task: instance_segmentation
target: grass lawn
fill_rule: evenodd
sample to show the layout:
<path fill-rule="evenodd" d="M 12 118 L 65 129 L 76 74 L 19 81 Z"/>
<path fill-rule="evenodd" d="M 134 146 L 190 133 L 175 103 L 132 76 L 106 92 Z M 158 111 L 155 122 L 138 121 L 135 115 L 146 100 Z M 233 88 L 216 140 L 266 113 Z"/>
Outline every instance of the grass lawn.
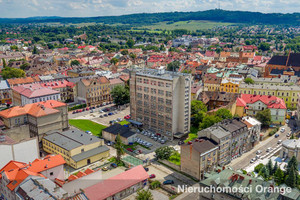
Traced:
<path fill-rule="evenodd" d="M 181 159 L 180 154 L 179 152 L 175 152 L 169 157 L 168 161 L 169 161 L 174 164 L 180 166 Z"/>
<path fill-rule="evenodd" d="M 119 123 L 119 124 L 124 125 L 130 124 L 131 123 L 125 120 L 124 120 L 120 122 Z"/>
<path fill-rule="evenodd" d="M 106 126 L 99 124 L 89 120 L 79 119 L 70 119 L 69 122 L 69 124 L 83 131 L 91 131 L 93 135 L 98 136 L 99 136 L 99 134 L 102 130 L 102 129 L 106 128 Z"/>
<path fill-rule="evenodd" d="M 153 31 L 166 30 L 185 29 L 192 31 L 200 30 L 204 30 L 211 29 L 218 26 L 222 26 L 235 25 L 232 23 L 226 23 L 209 21 L 201 20 L 191 20 L 189 21 L 168 22 L 160 22 L 155 24 L 143 26 L 139 28 L 145 28 L 149 29 Z"/>

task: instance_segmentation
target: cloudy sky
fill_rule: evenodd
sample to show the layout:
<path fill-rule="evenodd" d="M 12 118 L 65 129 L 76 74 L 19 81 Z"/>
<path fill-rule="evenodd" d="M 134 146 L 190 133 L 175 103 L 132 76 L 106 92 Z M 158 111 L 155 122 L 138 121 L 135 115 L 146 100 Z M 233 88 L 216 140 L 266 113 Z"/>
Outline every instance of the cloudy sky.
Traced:
<path fill-rule="evenodd" d="M 147 12 L 145 13 L 176 11 L 199 11 L 217 8 L 218 0 L 0 0 L 0 17 L 3 18 L 7 17 L 11 18 L 18 17 L 47 16 L 81 17 L 98 16 L 106 16 L 117 15 Z M 287 13 L 300 12 L 300 0 L 219 0 L 222 9 L 229 10 L 257 11 L 266 13 L 275 12 Z"/>

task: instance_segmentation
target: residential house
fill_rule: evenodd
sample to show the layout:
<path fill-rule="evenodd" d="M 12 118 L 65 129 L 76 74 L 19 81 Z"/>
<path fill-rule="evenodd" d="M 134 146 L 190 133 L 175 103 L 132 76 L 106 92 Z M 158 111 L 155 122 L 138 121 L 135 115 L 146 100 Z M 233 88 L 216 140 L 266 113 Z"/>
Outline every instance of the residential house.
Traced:
<path fill-rule="evenodd" d="M 276 83 L 254 84 L 249 84 L 241 83 L 239 89 L 239 93 L 243 94 L 262 95 L 274 96 L 278 98 L 281 98 L 289 109 L 296 109 L 297 107 L 298 98 L 297 94 L 300 93 L 300 86 L 298 85 L 277 85 Z"/>
<path fill-rule="evenodd" d="M 4 166 L 0 171 L 0 193 L 2 198 L 12 200 L 16 200 L 20 198 L 16 194 L 17 190 L 22 183 L 26 182 L 27 178 L 29 178 L 33 176 L 37 176 L 53 180 L 57 179 L 64 180 L 64 167 L 65 161 L 61 155 L 49 155 L 42 159 L 36 159 L 28 164 L 26 163 L 15 161 L 11 161 Z"/>
<path fill-rule="evenodd" d="M 26 84 L 39 82 L 41 81 L 39 77 L 37 76 L 33 77 L 31 77 L 17 78 L 7 79 L 7 81 L 9 85 L 11 88 L 15 86 Z"/>
<path fill-rule="evenodd" d="M 220 87 L 222 80 L 222 78 L 210 76 L 206 76 L 203 80 L 204 86 L 204 91 L 220 91 Z"/>
<path fill-rule="evenodd" d="M 181 167 L 181 171 L 200 180 L 204 179 L 204 174 L 208 172 L 213 170 L 218 164 L 218 144 L 214 141 L 210 139 L 204 137 L 202 138 L 198 138 L 194 140 L 180 146 L 181 164 L 180 169 Z"/>
<path fill-rule="evenodd" d="M 234 93 L 238 93 L 238 90 L 240 82 L 235 80 L 231 78 L 223 78 L 220 85 L 220 92 Z"/>
<path fill-rule="evenodd" d="M 36 84 L 31 84 L 16 86 L 12 88 L 13 100 L 13 104 L 17 106 L 23 106 L 29 104 L 45 101 L 50 100 L 59 100 L 61 99 L 60 94 L 60 92 L 49 88 L 42 87 L 39 83 L 34 83 Z"/>
<path fill-rule="evenodd" d="M 258 143 L 261 138 L 261 125 L 263 124 L 256 119 L 252 117 L 247 116 L 242 118 L 242 122 L 247 125 L 249 131 L 249 135 L 250 134 L 248 138 L 249 138 L 248 144 L 250 145 L 251 143 L 252 147 L 248 147 L 250 148 L 254 147 Z"/>
<path fill-rule="evenodd" d="M 106 128 L 102 130 L 102 137 L 106 140 L 113 142 L 115 142 L 116 137 L 119 133 L 120 135 L 120 137 L 123 143 L 127 145 L 134 142 L 134 138 L 136 137 L 136 133 L 132 131 L 131 131 L 129 127 L 123 126 L 117 123 L 116 123 L 112 125 L 111 126 Z"/>
<path fill-rule="evenodd" d="M 10 87 L 7 81 L 5 80 L 0 80 L 0 104 L 11 104 L 12 102 L 12 92 Z"/>
<path fill-rule="evenodd" d="M 95 71 L 86 70 L 80 69 L 75 69 L 73 70 L 69 70 L 67 71 L 67 75 L 70 77 L 81 77 L 90 76 L 95 74 Z"/>
<path fill-rule="evenodd" d="M 63 102 L 73 102 L 77 94 L 76 84 L 72 82 L 65 80 L 60 80 L 58 81 L 45 81 L 41 83 L 41 86 L 47 88 L 60 92 L 60 100 Z"/>
<path fill-rule="evenodd" d="M 77 83 L 78 97 L 78 98 L 83 100 L 84 101 L 85 101 L 88 106 L 93 106 L 98 105 L 109 102 L 110 100 L 110 84 L 109 80 L 105 77 L 94 77 L 92 78 L 88 78 L 82 79 Z"/>
<path fill-rule="evenodd" d="M 236 104 L 236 114 L 241 117 L 242 116 L 255 116 L 257 113 L 266 109 L 270 109 L 271 113 L 271 119 L 272 123 L 284 125 L 285 124 L 286 112 L 286 106 L 285 102 L 281 99 L 277 97 L 269 95 L 270 96 L 264 95 L 257 95 L 245 94 L 241 94 L 241 97 L 238 98 Z"/>
<path fill-rule="evenodd" d="M 60 131 L 49 132 L 44 136 L 42 140 L 43 150 L 48 153 L 53 154 L 57 154 L 61 155 L 69 166 L 76 169 L 81 168 L 85 166 L 100 160 L 109 156 L 109 149 L 104 143 L 103 139 L 100 139 L 94 136 L 79 130 L 70 130 L 62 132 Z"/>

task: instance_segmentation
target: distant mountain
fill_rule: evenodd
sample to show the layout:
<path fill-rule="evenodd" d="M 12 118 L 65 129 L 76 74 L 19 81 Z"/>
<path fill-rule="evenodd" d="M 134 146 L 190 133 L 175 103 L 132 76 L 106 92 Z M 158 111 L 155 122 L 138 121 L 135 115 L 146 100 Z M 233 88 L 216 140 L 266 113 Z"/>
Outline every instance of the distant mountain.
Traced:
<path fill-rule="evenodd" d="M 45 23 L 50 22 L 71 23 L 83 23 L 92 22 L 108 24 L 113 24 L 118 23 L 131 25 L 136 26 L 168 21 L 172 22 L 194 20 L 206 20 L 220 22 L 242 23 L 253 24 L 272 24 L 295 25 L 300 25 L 300 13 L 285 14 L 279 13 L 265 13 L 242 11 L 229 11 L 217 9 L 212 10 L 193 12 L 176 12 L 154 13 L 145 13 L 116 16 L 90 17 L 44 17 L 22 18 L 0 18 L 0 23 Z"/>

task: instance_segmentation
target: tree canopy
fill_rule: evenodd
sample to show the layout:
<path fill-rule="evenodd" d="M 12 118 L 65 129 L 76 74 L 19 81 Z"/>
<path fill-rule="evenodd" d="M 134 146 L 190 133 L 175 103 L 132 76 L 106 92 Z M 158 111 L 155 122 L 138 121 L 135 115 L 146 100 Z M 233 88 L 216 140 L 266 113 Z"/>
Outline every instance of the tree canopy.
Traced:
<path fill-rule="evenodd" d="M 119 85 L 115 87 L 114 87 L 111 92 L 111 95 L 115 104 L 118 105 L 122 105 L 126 104 L 130 102 L 130 97 L 129 90 L 124 86 Z"/>
<path fill-rule="evenodd" d="M 80 62 L 77 60 L 72 60 L 70 64 L 72 65 L 70 66 L 76 66 L 80 65 Z"/>
<path fill-rule="evenodd" d="M 5 79 L 16 78 L 25 77 L 25 73 L 22 69 L 7 67 L 2 70 L 1 74 L 4 80 Z"/>
<path fill-rule="evenodd" d="M 170 71 L 177 71 L 177 70 L 180 66 L 180 62 L 178 61 L 174 61 L 172 62 L 167 64 L 167 70 Z"/>
<path fill-rule="evenodd" d="M 269 126 L 270 125 L 272 121 L 271 120 L 271 113 L 270 109 L 265 109 L 265 110 L 258 112 L 255 116 L 256 119 L 262 123 L 262 125 L 267 126 Z"/>
<path fill-rule="evenodd" d="M 244 79 L 244 82 L 247 84 L 254 84 L 254 80 L 252 78 L 248 77 Z"/>

